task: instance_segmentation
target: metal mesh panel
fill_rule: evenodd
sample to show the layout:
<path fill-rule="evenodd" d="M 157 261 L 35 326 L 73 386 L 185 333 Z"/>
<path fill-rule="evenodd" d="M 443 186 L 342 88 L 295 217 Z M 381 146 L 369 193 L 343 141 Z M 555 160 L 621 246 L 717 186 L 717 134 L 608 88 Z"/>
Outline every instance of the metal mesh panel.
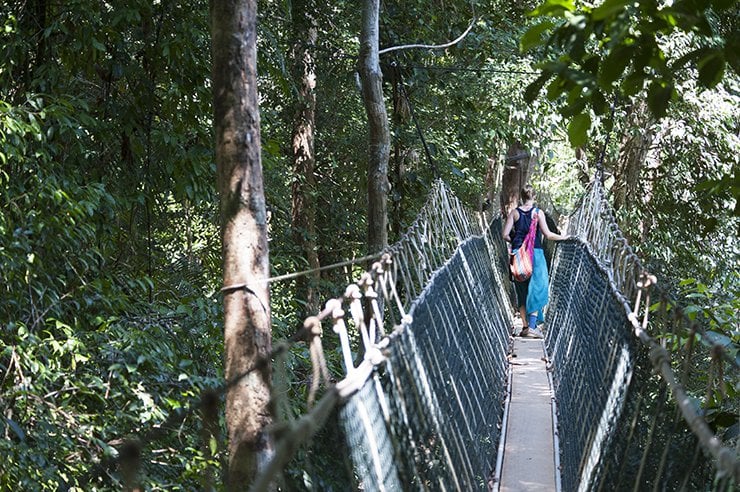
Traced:
<path fill-rule="evenodd" d="M 341 406 L 336 427 L 346 438 L 347 449 L 333 450 L 348 461 L 346 487 L 358 490 L 486 490 L 500 441 L 514 295 L 508 276 L 507 253 L 501 237 L 501 221 L 495 221 L 482 236 L 460 242 L 475 229 L 456 201 L 446 198 L 441 187 L 429 202 L 442 208 L 444 215 L 425 214 L 392 250 L 395 258 L 382 289 L 395 331 L 383 342 L 384 361 L 375 367 L 371 378 Z M 672 395 L 684 394 L 658 344 L 637 323 L 627 303 L 638 291 L 642 267 L 616 228 L 600 189 L 594 187 L 586 198 L 588 203 L 572 217 L 571 225 L 585 242 L 574 240 L 559 243 L 555 251 L 546 243 L 551 274 L 550 303 L 547 309 L 547 345 L 557 408 L 561 482 L 563 490 L 732 490 L 738 473 L 737 454 L 700 426 L 684 405 L 688 398 Z M 710 362 L 705 355 L 704 367 L 734 367 L 726 362 Z M 316 463 L 331 461 L 325 454 L 315 453 Z"/>
<path fill-rule="evenodd" d="M 654 375 L 646 348 L 634 336 L 622 302 L 615 294 L 606 272 L 583 244 L 572 242 L 559 246 L 555 258 L 551 281 L 552 298 L 548 314 L 548 351 L 551 355 L 554 388 L 557 405 L 561 455 L 561 477 L 563 490 L 681 490 L 730 490 L 730 479 L 712 482 L 712 468 L 697 446 L 697 440 L 680 417 L 663 380 Z"/>
<path fill-rule="evenodd" d="M 510 324 L 510 307 L 496 284 L 501 276 L 489 257 L 490 245 L 486 238 L 478 237 L 463 243 L 454 256 L 435 275 L 411 309 L 412 322 L 392 337 L 386 354 L 388 359 L 365 384 L 362 390 L 351 397 L 340 414 L 352 453 L 359 489 L 367 490 L 485 490 L 495 461 L 506 388 L 507 354 Z"/>
<path fill-rule="evenodd" d="M 377 375 L 370 379 L 340 411 L 339 416 L 344 425 L 348 446 L 355 469 L 355 473 L 360 479 L 362 490 L 369 491 L 385 491 L 400 490 L 401 484 L 394 462 L 394 448 L 389 430 L 386 426 L 387 412 L 383 412 L 384 396 L 378 385 Z"/>

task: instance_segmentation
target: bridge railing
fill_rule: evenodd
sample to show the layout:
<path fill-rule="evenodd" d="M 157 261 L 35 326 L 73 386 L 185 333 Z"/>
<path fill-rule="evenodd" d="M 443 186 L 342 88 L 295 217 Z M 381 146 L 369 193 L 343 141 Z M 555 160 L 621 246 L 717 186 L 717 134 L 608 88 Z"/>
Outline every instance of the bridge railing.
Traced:
<path fill-rule="evenodd" d="M 313 368 L 308 414 L 275 423 L 276 450 L 252 488 L 264 491 L 300 449 L 304 475 L 296 478 L 308 488 L 382 490 L 443 489 L 486 490 L 495 471 L 506 387 L 512 314 L 505 247 L 499 219 L 488 226 L 481 216 L 467 211 L 440 181 L 435 185 L 428 202 L 406 235 L 338 298 L 330 300 L 318 315 L 307 319 L 301 335 L 306 337 Z M 724 490 L 738 483 L 738 453 L 727 447 L 692 408 L 690 397 L 673 375 L 676 365 L 638 320 L 639 306 L 629 307 L 646 286 L 641 265 L 615 226 L 602 190 L 591 188 L 571 220 L 571 229 L 581 238 L 559 244 L 553 263 L 547 338 L 559 409 L 561 461 L 567 490 L 591 490 L 628 482 L 636 490 L 649 483 L 654 490 L 668 489 L 674 485 Z M 340 340 L 347 375 L 335 384 L 326 368 L 320 334 L 328 323 Z M 329 455 L 308 444 L 319 429 L 338 444 Z M 183 416 L 208 407 L 237 380 L 209 393 Z M 273 355 L 278 369 L 289 345 L 277 343 Z M 613 456 L 621 458 L 618 466 L 609 465 Z M 101 473 L 111 462 L 98 467 Z"/>
<path fill-rule="evenodd" d="M 665 490 L 731 490 L 740 482 L 740 464 L 730 426 L 724 438 L 711 430 L 696 403 L 701 399 L 700 385 L 693 381 L 707 380 L 708 390 L 727 387 L 737 381 L 738 367 L 736 361 L 721 356 L 723 347 L 704 338 L 704 358 L 680 349 L 670 352 L 667 342 L 687 335 L 699 338 L 696 326 L 662 297 L 661 302 L 651 304 L 648 290 L 655 282 L 628 245 L 615 221 L 601 184 L 596 181 L 570 219 L 569 233 L 581 239 L 561 244 L 555 256 L 551 280 L 552 299 L 548 311 L 547 345 L 555 389 L 561 440 L 562 482 L 566 490 L 598 490 L 602 488 L 619 488 Z M 735 403 L 725 404 L 725 408 L 737 408 Z"/>
<path fill-rule="evenodd" d="M 310 483 L 322 483 L 331 489 L 398 490 L 419 487 L 484 490 L 493 473 L 506 389 L 508 344 L 512 323 L 506 249 L 501 236 L 501 220 L 490 226 L 484 216 L 466 209 L 441 181 L 436 182 L 415 222 L 356 283 L 349 285 L 342 297 L 330 300 L 322 312 L 305 322 L 310 332 L 319 334 L 321 325 L 329 322 L 340 340 L 347 377 L 313 394 L 323 394 L 307 415 L 297 421 L 284 423 L 282 434 L 309 436 L 301 422 L 309 422 L 331 436 L 343 436 L 344 447 L 324 448 L 318 443 L 308 447 L 299 458 Z M 280 444 L 271 463 L 253 489 L 262 490 L 285 465 L 298 441 L 292 438 Z M 348 465 L 328 472 L 323 463 L 341 461 Z M 316 372 L 315 382 L 321 380 L 323 370 Z"/>
<path fill-rule="evenodd" d="M 592 254 L 605 266 L 609 276 L 613 281 L 617 289 L 628 299 L 634 299 L 638 289 L 637 285 L 642 274 L 645 270 L 639 258 L 633 251 L 617 224 L 603 188 L 599 180 L 593 180 L 574 213 L 569 217 L 567 233 L 583 240 L 589 247 Z"/>

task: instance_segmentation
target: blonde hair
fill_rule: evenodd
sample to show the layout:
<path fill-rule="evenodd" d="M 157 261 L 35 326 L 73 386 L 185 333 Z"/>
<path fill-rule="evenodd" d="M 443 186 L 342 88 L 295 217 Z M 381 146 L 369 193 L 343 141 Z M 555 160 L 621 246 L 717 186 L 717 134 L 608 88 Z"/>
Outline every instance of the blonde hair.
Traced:
<path fill-rule="evenodd" d="M 522 201 L 522 202 L 526 202 L 531 199 L 535 196 L 535 193 L 533 188 L 532 185 L 528 184 L 521 189 L 520 193 L 520 197 Z"/>

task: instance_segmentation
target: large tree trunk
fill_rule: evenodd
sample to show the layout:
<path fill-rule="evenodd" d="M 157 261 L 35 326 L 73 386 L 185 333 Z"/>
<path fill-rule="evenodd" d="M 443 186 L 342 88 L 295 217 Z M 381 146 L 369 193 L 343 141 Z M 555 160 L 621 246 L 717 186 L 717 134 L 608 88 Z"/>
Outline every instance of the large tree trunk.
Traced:
<path fill-rule="evenodd" d="M 509 212 L 518 206 L 520 198 L 520 192 L 529 177 L 530 170 L 533 160 L 528 151 L 518 142 L 514 142 L 508 149 L 502 176 L 500 203 L 502 217 L 508 216 Z"/>
<path fill-rule="evenodd" d="M 368 118 L 369 128 L 368 193 L 368 232 L 367 237 L 368 253 L 380 252 L 388 244 L 387 215 L 387 195 L 389 190 L 388 169 L 390 150 L 390 138 L 388 118 L 382 87 L 382 74 L 379 64 L 379 0 L 364 0 L 358 69 L 361 81 L 363 101 Z"/>
<path fill-rule="evenodd" d="M 313 50 L 317 39 L 317 26 L 313 15 L 316 3 L 312 0 L 294 0 L 293 6 L 294 45 L 293 50 L 293 67 L 298 89 L 291 143 L 293 172 L 292 197 L 292 225 L 294 241 L 303 251 L 311 273 L 298 279 L 298 297 L 306 299 L 305 314 L 310 315 L 316 313 L 320 307 L 318 287 L 320 278 L 319 263 L 316 238 L 316 201 L 314 197 L 316 184 L 314 171 L 315 167 L 315 155 L 314 146 L 316 98 L 315 94 L 316 78 Z"/>
<path fill-rule="evenodd" d="M 224 296 L 225 375 L 227 381 L 239 380 L 228 389 L 226 397 L 226 422 L 229 440 L 228 490 L 245 490 L 272 448 L 264 428 L 272 421 L 268 406 L 270 398 L 270 367 L 266 362 L 271 351 L 271 334 L 268 286 L 265 280 L 269 274 L 266 211 L 260 155 L 260 135 L 256 72 L 256 0 L 225 0 L 212 3 L 211 15 L 216 156 L 221 207 Z M 259 370 L 248 372 L 256 364 Z"/>
<path fill-rule="evenodd" d="M 651 145 L 655 136 L 651 127 L 653 122 L 652 117 L 644 101 L 638 101 L 628 109 L 627 118 L 626 132 L 622 140 L 618 159 L 613 169 L 614 183 L 612 189 L 614 210 L 619 210 L 630 204 L 641 203 L 641 172 L 646 166 L 646 162 Z"/>
<path fill-rule="evenodd" d="M 402 234 L 405 194 L 405 178 L 407 161 L 413 161 L 413 153 L 403 145 L 402 130 L 410 115 L 410 111 L 403 86 L 401 68 L 396 66 L 392 72 L 390 80 L 392 87 L 392 114 L 391 119 L 396 135 L 392 148 L 392 155 L 390 159 L 390 184 L 392 192 L 390 196 L 391 200 L 390 227 L 393 241 L 397 240 Z"/>
<path fill-rule="evenodd" d="M 624 210 L 646 209 L 651 197 L 652 185 L 649 174 L 650 161 L 655 162 L 655 157 L 651 151 L 652 144 L 656 137 L 653 126 L 654 121 L 645 101 L 641 100 L 634 103 L 629 109 L 627 115 L 627 130 L 622 140 L 618 160 L 614 164 L 613 174 L 614 184 L 611 190 L 613 199 L 613 206 L 615 211 Z M 623 224 L 621 228 L 625 233 L 629 242 L 635 244 L 645 240 L 648 226 L 644 221 L 642 214 L 637 213 L 638 220 L 637 227 L 633 224 Z"/>

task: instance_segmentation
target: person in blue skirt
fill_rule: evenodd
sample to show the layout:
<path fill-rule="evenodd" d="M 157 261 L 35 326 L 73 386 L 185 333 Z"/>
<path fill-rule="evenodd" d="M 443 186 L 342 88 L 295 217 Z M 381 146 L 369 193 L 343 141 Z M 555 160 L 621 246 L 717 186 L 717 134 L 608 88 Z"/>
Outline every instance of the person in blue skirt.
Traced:
<path fill-rule="evenodd" d="M 535 215 L 538 222 L 535 237 L 533 263 L 533 271 L 530 278 L 522 282 L 514 281 L 518 307 L 521 316 L 523 328 L 519 336 L 542 338 L 542 333 L 535 327 L 538 321 L 543 321 L 543 310 L 548 301 L 548 292 L 549 282 L 547 266 L 541 242 L 543 234 L 548 240 L 556 241 L 565 240 L 566 236 L 551 231 L 547 224 L 545 213 L 540 209 L 534 206 L 535 194 L 532 186 L 528 184 L 523 187 L 520 193 L 521 205 L 510 212 L 507 218 L 502 231 L 503 237 L 509 243 L 509 253 L 513 254 L 517 251 L 529 231 L 531 222 Z"/>

